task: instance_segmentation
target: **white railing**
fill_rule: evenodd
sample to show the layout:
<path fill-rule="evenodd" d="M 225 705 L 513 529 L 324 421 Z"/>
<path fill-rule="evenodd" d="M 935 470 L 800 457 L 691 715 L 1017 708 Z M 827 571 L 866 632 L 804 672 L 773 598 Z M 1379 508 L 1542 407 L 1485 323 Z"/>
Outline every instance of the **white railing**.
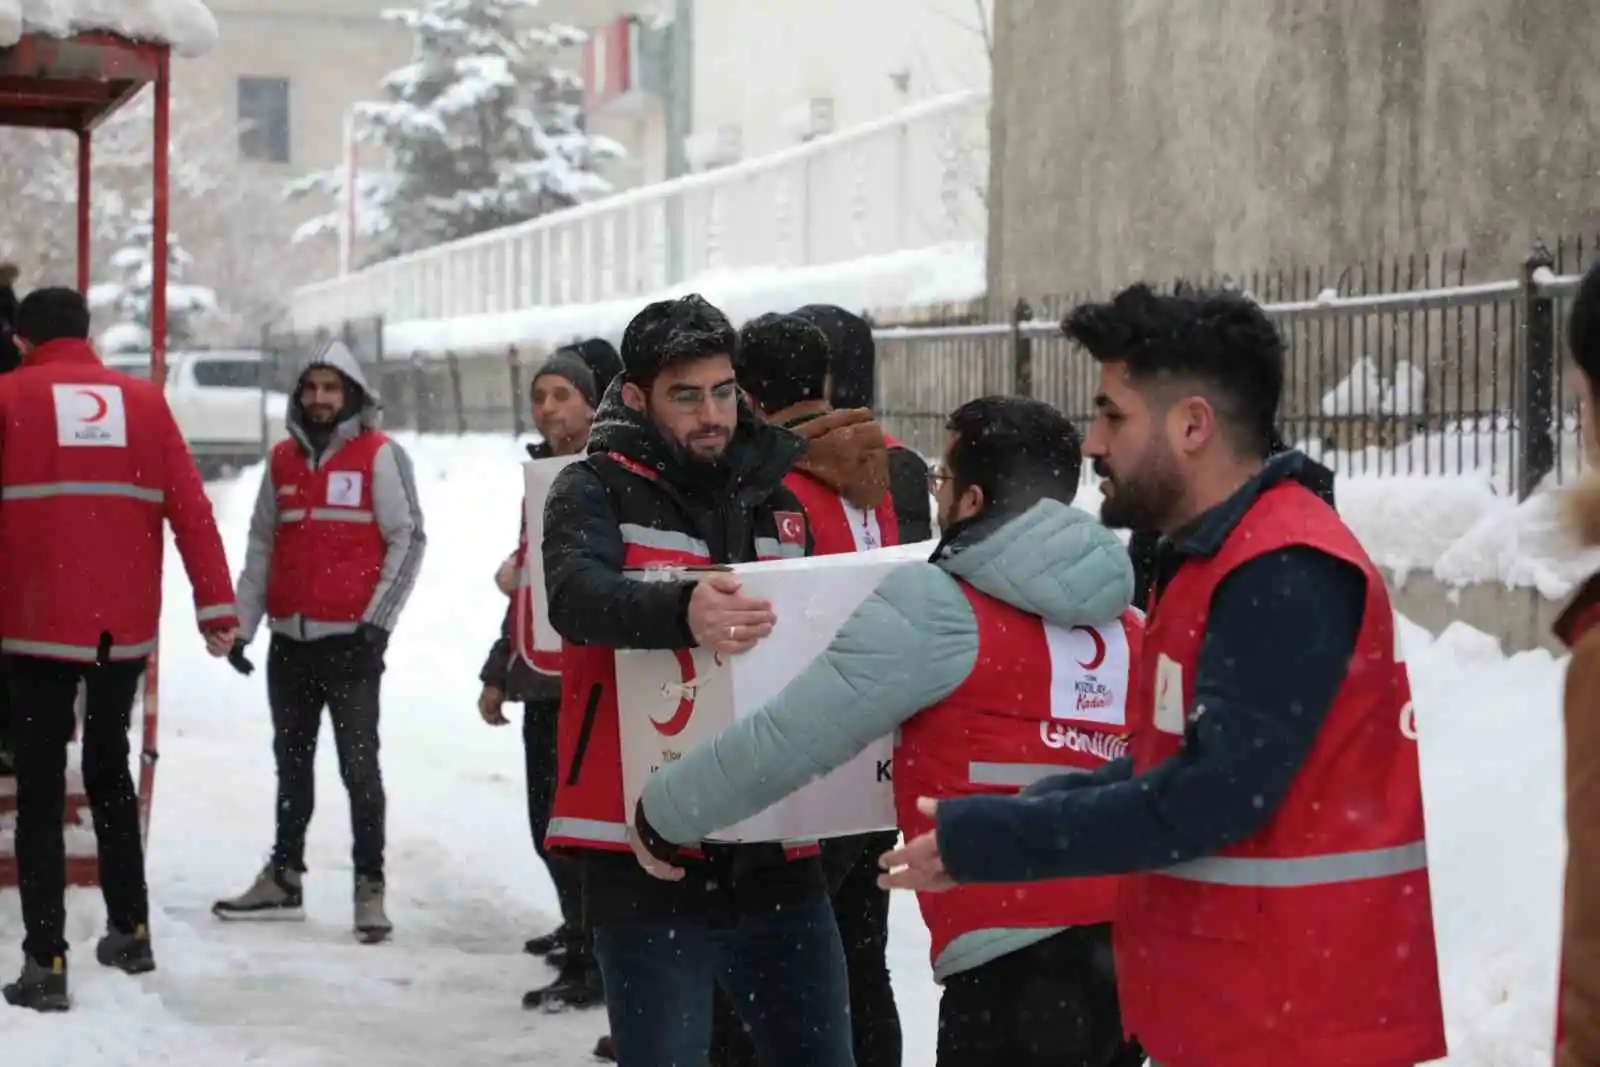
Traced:
<path fill-rule="evenodd" d="M 759 158 L 626 192 L 523 223 L 404 255 L 344 276 L 297 289 L 291 302 L 294 327 L 309 329 L 377 315 L 396 322 L 512 312 L 524 308 L 630 298 L 652 293 L 712 270 L 823 265 L 984 236 L 988 160 L 986 91 L 965 91 L 916 104 L 894 115 Z"/>

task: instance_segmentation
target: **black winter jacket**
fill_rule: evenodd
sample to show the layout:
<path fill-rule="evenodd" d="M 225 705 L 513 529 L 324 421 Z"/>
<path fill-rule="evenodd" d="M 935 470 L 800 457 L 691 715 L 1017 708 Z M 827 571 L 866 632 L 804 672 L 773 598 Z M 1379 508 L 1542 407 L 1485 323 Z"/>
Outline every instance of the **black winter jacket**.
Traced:
<path fill-rule="evenodd" d="M 18 301 L 11 283 L 0 277 L 0 373 L 6 373 L 17 368 L 20 364 L 20 354 L 16 346 L 14 331 Z"/>
<path fill-rule="evenodd" d="M 621 649 L 665 649 L 694 647 L 686 616 L 693 583 L 642 582 L 622 574 L 625 547 L 619 527 L 623 522 L 687 534 L 705 541 L 716 563 L 754 561 L 756 529 L 772 527 L 774 512 L 804 510 L 781 482 L 804 449 L 796 435 L 760 420 L 741 403 L 737 428 L 722 466 L 711 470 L 686 462 L 644 416 L 621 403 L 619 382 L 606 392 L 591 432 L 586 460 L 568 467 L 557 477 L 546 506 L 543 548 L 551 625 L 570 643 Z M 687 876 L 676 884 L 653 879 L 630 854 L 583 853 L 585 916 L 593 924 L 688 914 L 720 918 L 784 906 L 826 889 L 821 866 L 817 858 L 789 862 L 779 844 L 706 845 L 704 861 L 684 859 Z M 656 474 L 649 479 L 633 472 L 615 456 Z"/>
<path fill-rule="evenodd" d="M 479 675 L 480 683 L 500 690 L 509 701 L 551 708 L 559 702 L 561 690 L 560 677 L 539 673 L 513 651 L 512 636 L 514 600 L 509 596 L 499 635 L 492 645 Z M 545 442 L 527 445 L 528 456 L 532 459 L 550 458 L 553 454 Z M 537 546 L 529 546 L 533 550 L 538 550 Z"/>

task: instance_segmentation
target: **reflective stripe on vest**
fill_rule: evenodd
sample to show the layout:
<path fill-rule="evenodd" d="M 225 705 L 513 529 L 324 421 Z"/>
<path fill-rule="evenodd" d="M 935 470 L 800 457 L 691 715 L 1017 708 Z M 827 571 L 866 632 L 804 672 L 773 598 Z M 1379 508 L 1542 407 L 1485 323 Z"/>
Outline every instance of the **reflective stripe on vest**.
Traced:
<path fill-rule="evenodd" d="M 1265 858 L 1210 856 L 1176 865 L 1152 873 L 1183 880 L 1240 887 L 1289 888 L 1338 884 L 1393 876 L 1427 869 L 1426 844 L 1420 840 L 1403 845 L 1374 850 L 1288 858 Z"/>
<path fill-rule="evenodd" d="M 969 763 L 968 780 L 973 785 L 1017 788 L 1021 789 L 1046 777 L 1089 773 L 1085 769 L 1055 764 L 988 762 L 976 761 Z"/>
<path fill-rule="evenodd" d="M 567 817 L 551 818 L 546 831 L 546 837 L 563 837 L 575 840 L 600 842 L 612 844 L 627 844 L 626 825 L 601 820 Z"/>
<path fill-rule="evenodd" d="M 710 560 L 710 550 L 704 541 L 680 532 L 653 528 L 630 523 L 621 523 L 618 528 L 624 543 L 657 550 L 682 553 Z"/>
<path fill-rule="evenodd" d="M 99 656 L 99 647 L 11 638 L 0 639 L 0 651 L 21 655 L 29 655 L 93 663 Z M 154 652 L 157 644 L 155 639 L 131 645 L 111 645 L 108 654 L 109 659 L 124 660 L 142 658 Z"/>
<path fill-rule="evenodd" d="M 160 504 L 164 502 L 164 492 L 160 489 L 119 482 L 50 482 L 5 487 L 0 493 L 0 499 L 7 500 L 40 499 L 63 496 L 120 497 Z"/>
<path fill-rule="evenodd" d="M 335 508 L 315 507 L 310 509 L 288 509 L 279 513 L 278 522 L 283 523 L 302 521 L 308 518 L 312 520 L 358 523 L 370 523 L 376 520 L 374 514 L 371 510 L 355 508 Z"/>
<path fill-rule="evenodd" d="M 754 546 L 757 557 L 762 560 L 781 558 L 799 558 L 805 556 L 805 545 L 783 542 L 773 538 L 755 537 Z"/>

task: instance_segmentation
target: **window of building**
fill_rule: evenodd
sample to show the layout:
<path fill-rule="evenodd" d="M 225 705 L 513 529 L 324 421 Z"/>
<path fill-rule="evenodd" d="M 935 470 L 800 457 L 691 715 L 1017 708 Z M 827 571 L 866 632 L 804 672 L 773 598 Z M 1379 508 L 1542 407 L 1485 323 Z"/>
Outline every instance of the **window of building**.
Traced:
<path fill-rule="evenodd" d="M 240 77 L 237 84 L 240 153 L 245 159 L 273 163 L 286 163 L 290 161 L 289 81 L 282 78 Z"/>

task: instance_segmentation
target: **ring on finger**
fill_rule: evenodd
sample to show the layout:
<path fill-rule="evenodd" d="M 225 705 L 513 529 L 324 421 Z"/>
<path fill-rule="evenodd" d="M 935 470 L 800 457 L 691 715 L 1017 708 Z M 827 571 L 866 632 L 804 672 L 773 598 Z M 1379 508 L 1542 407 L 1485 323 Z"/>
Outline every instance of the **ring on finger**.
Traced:
<path fill-rule="evenodd" d="M 738 640 L 738 629 L 737 625 L 731 625 L 728 632 L 729 640 Z"/>

